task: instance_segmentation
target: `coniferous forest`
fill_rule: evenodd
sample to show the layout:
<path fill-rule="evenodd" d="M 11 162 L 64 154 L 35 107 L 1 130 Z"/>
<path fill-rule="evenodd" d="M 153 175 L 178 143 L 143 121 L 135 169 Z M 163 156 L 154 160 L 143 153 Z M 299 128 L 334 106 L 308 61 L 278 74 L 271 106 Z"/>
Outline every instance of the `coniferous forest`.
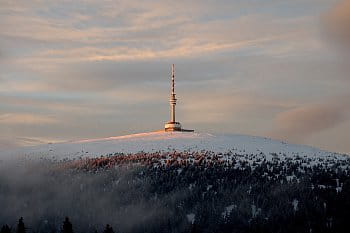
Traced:
<path fill-rule="evenodd" d="M 282 160 L 276 154 L 271 162 L 260 156 L 250 160 L 242 159 L 242 155 L 233 155 L 232 159 L 225 161 L 217 159 L 222 155 L 204 151 L 194 154 L 185 152 L 161 153 L 141 153 L 129 155 L 119 154 L 104 156 L 99 158 L 68 161 L 42 161 L 38 162 L 24 161 L 19 164 L 0 168 L 0 215 L 1 233 L 19 232 L 34 232 L 38 233 L 69 232 L 133 233 L 144 232 L 255 232 L 332 232 L 337 233 L 348 232 L 350 228 L 350 187 L 349 160 L 328 160 L 316 161 L 298 157 Z"/>

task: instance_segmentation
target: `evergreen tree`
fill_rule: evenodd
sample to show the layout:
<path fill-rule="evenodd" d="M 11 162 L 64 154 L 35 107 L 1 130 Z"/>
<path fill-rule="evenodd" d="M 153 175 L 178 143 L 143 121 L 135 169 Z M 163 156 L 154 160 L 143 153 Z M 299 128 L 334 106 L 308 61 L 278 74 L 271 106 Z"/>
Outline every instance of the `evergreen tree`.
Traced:
<path fill-rule="evenodd" d="M 1 229 L 0 233 L 11 233 L 11 231 L 10 227 L 6 224 L 7 225 L 3 225 Z"/>
<path fill-rule="evenodd" d="M 198 233 L 199 232 L 198 228 L 194 222 L 191 226 L 191 228 L 190 233 Z"/>
<path fill-rule="evenodd" d="M 104 229 L 103 233 L 114 233 L 113 228 L 108 224 L 107 223 L 105 230 Z"/>
<path fill-rule="evenodd" d="M 17 231 L 15 232 L 20 233 L 26 233 L 26 229 L 23 221 L 23 217 L 21 217 L 18 222 L 17 229 Z"/>
<path fill-rule="evenodd" d="M 66 217 L 64 222 L 63 223 L 63 224 L 62 228 L 61 233 L 73 233 L 73 230 L 71 222 L 70 222 L 68 217 Z"/>

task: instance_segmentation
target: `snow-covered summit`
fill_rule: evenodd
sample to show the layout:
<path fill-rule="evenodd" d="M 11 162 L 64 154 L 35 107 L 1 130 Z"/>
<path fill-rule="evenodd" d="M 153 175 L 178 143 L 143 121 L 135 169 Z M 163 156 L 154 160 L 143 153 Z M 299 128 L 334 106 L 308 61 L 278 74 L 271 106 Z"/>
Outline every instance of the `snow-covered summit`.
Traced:
<path fill-rule="evenodd" d="M 342 155 L 321 150 L 309 146 L 289 144 L 284 142 L 267 138 L 252 136 L 231 134 L 229 135 L 216 135 L 204 133 L 188 132 L 172 132 L 157 131 L 153 132 L 97 139 L 92 139 L 61 143 L 48 144 L 31 147 L 26 147 L 5 153 L 10 157 L 24 156 L 28 156 L 32 158 L 38 157 L 39 158 L 72 159 L 84 157 L 98 157 L 118 153 L 128 153 L 166 151 L 210 151 L 220 153 L 230 152 L 238 154 L 254 155 L 263 154 L 267 160 L 272 160 L 273 156 L 293 157 L 298 156 L 312 158 L 326 157 L 331 158 L 348 158 L 348 155 Z"/>

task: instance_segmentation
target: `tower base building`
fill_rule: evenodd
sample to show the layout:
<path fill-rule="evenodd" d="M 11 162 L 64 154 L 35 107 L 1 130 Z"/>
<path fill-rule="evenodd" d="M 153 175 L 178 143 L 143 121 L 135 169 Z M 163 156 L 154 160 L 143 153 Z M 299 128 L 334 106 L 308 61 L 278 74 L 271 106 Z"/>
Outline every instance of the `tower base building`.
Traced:
<path fill-rule="evenodd" d="M 167 122 L 165 125 L 165 131 L 182 131 L 181 124 L 178 122 Z"/>

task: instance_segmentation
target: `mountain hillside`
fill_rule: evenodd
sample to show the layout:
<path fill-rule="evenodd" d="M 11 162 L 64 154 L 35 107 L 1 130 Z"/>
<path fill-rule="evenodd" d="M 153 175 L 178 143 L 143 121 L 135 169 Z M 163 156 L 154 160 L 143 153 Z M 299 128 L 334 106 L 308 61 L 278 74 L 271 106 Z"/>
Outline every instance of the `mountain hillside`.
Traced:
<path fill-rule="evenodd" d="M 127 154 L 140 152 L 171 151 L 206 151 L 226 153 L 227 152 L 244 155 L 263 155 L 266 160 L 271 161 L 274 155 L 278 155 L 281 158 L 289 158 L 297 156 L 319 159 L 331 159 L 335 158 L 340 159 L 346 159 L 348 155 L 342 155 L 321 150 L 308 146 L 290 144 L 280 141 L 267 138 L 252 136 L 230 134 L 232 135 L 216 135 L 204 133 L 182 132 L 173 132 L 155 131 L 157 132 L 144 133 L 97 139 L 91 139 L 61 143 L 49 144 L 31 147 L 26 147 L 5 153 L 8 155 L 14 157 L 27 155 L 32 158 L 42 157 L 60 159 L 73 159 L 85 157 L 92 158 L 118 153 L 123 153 Z"/>

